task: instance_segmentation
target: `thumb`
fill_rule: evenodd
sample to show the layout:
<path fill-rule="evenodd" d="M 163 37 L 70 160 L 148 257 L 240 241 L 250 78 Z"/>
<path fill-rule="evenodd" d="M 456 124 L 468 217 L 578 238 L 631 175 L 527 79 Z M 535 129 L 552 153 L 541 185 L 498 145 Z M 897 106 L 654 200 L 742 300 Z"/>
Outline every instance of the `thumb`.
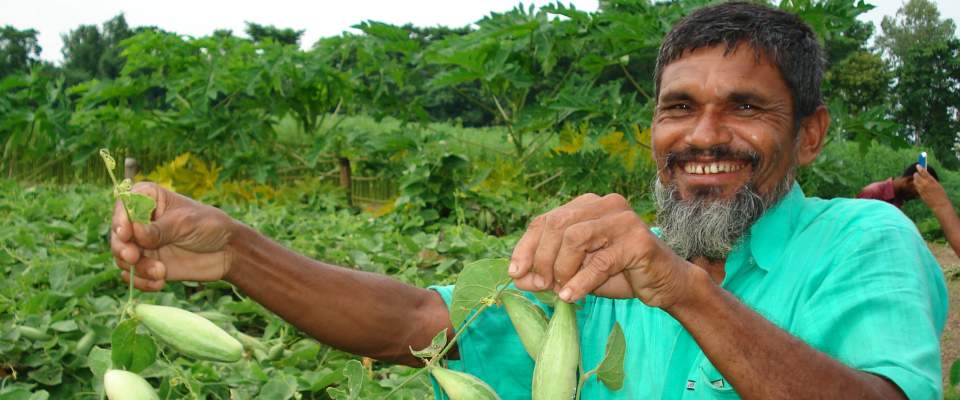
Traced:
<path fill-rule="evenodd" d="M 134 239 L 139 245 L 145 249 L 156 249 L 172 243 L 176 241 L 178 236 L 177 232 L 178 226 L 174 221 L 179 220 L 177 211 L 168 213 L 147 225 L 136 223 L 133 224 Z"/>

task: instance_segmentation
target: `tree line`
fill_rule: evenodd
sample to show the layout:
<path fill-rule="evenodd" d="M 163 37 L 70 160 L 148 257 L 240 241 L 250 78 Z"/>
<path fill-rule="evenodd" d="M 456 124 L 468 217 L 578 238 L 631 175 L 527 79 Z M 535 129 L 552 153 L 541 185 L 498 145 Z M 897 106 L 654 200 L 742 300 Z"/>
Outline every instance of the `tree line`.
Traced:
<path fill-rule="evenodd" d="M 322 154 L 344 159 L 369 139 L 336 131 L 336 115 L 388 116 L 412 123 L 447 121 L 468 126 L 502 126 L 520 161 L 544 152 L 543 144 L 584 124 L 592 137 L 610 132 L 642 132 L 652 115 L 652 71 L 659 41 L 673 22 L 709 0 L 681 0 L 655 3 L 648 0 L 604 0 L 596 12 L 585 12 L 558 3 L 539 8 L 519 6 L 504 13 L 493 13 L 465 28 L 421 27 L 366 21 L 355 26 L 357 31 L 320 39 L 306 51 L 299 48 L 303 31 L 248 22 L 244 37 L 222 29 L 200 39 L 185 37 L 154 27 L 129 27 L 122 13 L 98 26 L 84 24 L 64 35 L 63 62 L 57 66 L 41 60 L 36 29 L 0 28 L 0 142 L 3 166 L 9 176 L 22 176 L 22 165 L 41 165 L 45 154 L 59 154 L 75 165 L 83 164 L 93 148 L 106 144 L 170 157 L 188 150 L 222 162 L 226 175 L 269 179 L 284 164 L 312 165 Z M 873 7 L 858 0 L 783 0 L 778 6 L 800 15 L 820 34 L 829 66 L 824 94 L 836 117 L 834 136 L 842 140 L 931 147 L 942 165 L 958 169 L 957 134 L 960 129 L 960 45 L 953 20 L 942 19 L 931 0 L 910 0 L 893 16 L 884 17 L 879 35 L 873 25 L 856 18 Z M 292 118 L 308 138 L 297 150 L 271 148 L 279 119 Z M 626 134 L 623 143 L 638 144 L 642 137 Z M 270 161 L 268 167 L 252 168 L 250 163 Z"/>

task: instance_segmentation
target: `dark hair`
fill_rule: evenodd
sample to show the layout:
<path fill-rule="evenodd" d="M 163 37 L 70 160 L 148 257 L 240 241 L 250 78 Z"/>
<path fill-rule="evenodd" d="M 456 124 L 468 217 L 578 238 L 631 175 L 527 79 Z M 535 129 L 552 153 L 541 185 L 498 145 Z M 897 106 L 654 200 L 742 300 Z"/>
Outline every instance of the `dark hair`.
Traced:
<path fill-rule="evenodd" d="M 655 99 L 659 97 L 661 79 L 664 68 L 670 63 L 682 57 L 686 52 L 721 44 L 725 45 L 725 55 L 733 52 L 740 43 L 747 43 L 754 49 L 757 59 L 764 55 L 778 68 L 791 92 L 794 104 L 795 125 L 799 126 L 800 119 L 810 115 L 823 103 L 821 95 L 821 82 L 825 67 L 823 52 L 812 29 L 798 17 L 790 13 L 766 6 L 741 2 L 729 2 L 698 9 L 678 22 L 666 36 L 661 45 L 655 69 Z"/>
<path fill-rule="evenodd" d="M 912 178 L 913 174 L 917 172 L 918 163 L 915 162 L 906 167 L 901 176 L 904 177 L 908 177 Z M 939 178 L 934 168 L 928 165 L 926 168 L 929 173 L 935 180 L 939 182 Z"/>

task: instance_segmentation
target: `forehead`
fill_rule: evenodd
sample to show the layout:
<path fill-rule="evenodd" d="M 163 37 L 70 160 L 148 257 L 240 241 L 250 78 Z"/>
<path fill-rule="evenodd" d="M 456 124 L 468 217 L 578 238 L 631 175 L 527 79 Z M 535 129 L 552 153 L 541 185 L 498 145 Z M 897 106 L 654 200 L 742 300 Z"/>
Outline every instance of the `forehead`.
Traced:
<path fill-rule="evenodd" d="M 749 45 L 742 44 L 727 52 L 725 46 L 718 45 L 685 52 L 681 57 L 666 65 L 661 76 L 660 96 L 676 91 L 723 94 L 746 91 L 773 97 L 790 96 L 789 90 L 778 67 L 766 56 L 758 53 Z"/>

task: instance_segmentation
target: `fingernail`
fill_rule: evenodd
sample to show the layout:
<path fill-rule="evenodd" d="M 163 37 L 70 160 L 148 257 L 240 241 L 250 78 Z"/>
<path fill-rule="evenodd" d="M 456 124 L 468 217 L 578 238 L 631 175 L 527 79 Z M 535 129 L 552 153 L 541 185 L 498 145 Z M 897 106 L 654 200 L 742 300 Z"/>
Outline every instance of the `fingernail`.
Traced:
<path fill-rule="evenodd" d="M 569 288 L 563 288 L 559 294 L 559 297 L 563 300 L 567 302 L 571 302 L 572 290 Z"/>
<path fill-rule="evenodd" d="M 538 275 L 537 274 L 534 278 L 534 284 L 537 288 L 542 289 L 546 287 L 546 282 L 544 278 Z"/>
<path fill-rule="evenodd" d="M 508 273 L 512 275 L 516 273 L 518 269 L 518 268 L 515 263 L 510 263 L 508 271 Z"/>

